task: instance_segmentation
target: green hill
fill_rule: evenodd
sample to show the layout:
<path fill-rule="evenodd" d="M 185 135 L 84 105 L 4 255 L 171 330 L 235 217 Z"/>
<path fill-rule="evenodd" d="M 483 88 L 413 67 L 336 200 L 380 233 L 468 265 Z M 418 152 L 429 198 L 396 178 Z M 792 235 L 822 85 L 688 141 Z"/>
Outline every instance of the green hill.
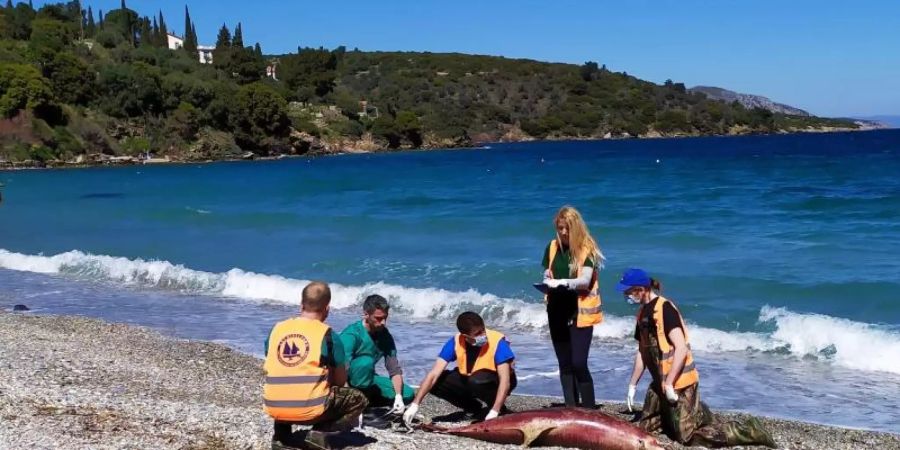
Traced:
<path fill-rule="evenodd" d="M 357 149 L 370 150 L 397 148 L 462 146 L 484 141 L 508 140 L 767 133 L 812 129 L 857 128 L 852 121 L 783 115 L 709 99 L 703 94 L 690 92 L 680 83 L 653 84 L 589 61 L 581 66 L 487 56 L 393 52 L 368 52 L 303 48 L 289 55 L 264 56 L 259 44 L 246 47 L 239 23 L 232 32 L 225 26 L 219 32 L 211 65 L 199 62 L 197 34 L 186 8 L 183 48 L 169 50 L 169 31 L 162 13 L 146 18 L 125 7 L 97 14 L 75 2 L 46 5 L 36 12 L 28 3 L 8 4 L 0 9 L 0 161 L 59 164 L 63 161 L 105 161 L 113 157 L 148 155 L 183 160 L 238 158 L 249 152 L 262 156 Z M 267 67 L 275 66 L 275 78 L 267 76 Z"/>

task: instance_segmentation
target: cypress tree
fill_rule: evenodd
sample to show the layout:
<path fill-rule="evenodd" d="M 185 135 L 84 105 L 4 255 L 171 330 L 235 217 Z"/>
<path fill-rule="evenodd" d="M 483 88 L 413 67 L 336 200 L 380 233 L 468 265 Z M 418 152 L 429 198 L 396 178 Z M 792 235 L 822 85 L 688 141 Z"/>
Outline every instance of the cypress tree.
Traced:
<path fill-rule="evenodd" d="M 183 38 L 184 42 L 184 47 L 185 51 L 192 55 L 196 55 L 197 51 L 196 45 L 196 39 L 194 36 L 194 27 L 191 21 L 189 11 L 187 6 L 185 6 L 185 29 Z"/>
<path fill-rule="evenodd" d="M 94 19 L 92 10 L 90 5 L 87 12 L 87 17 L 86 36 L 91 37 L 95 36 L 96 30 L 96 25 Z"/>
<path fill-rule="evenodd" d="M 234 36 L 232 42 L 232 47 L 237 48 L 243 48 L 244 46 L 242 35 L 242 27 L 240 21 L 235 28 Z"/>
<path fill-rule="evenodd" d="M 14 7 L 12 3 L 12 0 L 7 0 L 6 4 L 6 8 L 7 10 L 11 10 L 15 8 Z"/>
<path fill-rule="evenodd" d="M 99 9 L 98 20 L 98 29 L 103 29 L 104 25 L 104 16 L 102 8 L 100 11 Z"/>
<path fill-rule="evenodd" d="M 145 18 L 140 19 L 140 27 L 139 34 L 140 32 L 139 43 L 140 46 L 153 46 L 153 37 L 151 24 L 148 18 L 144 17 Z"/>
<path fill-rule="evenodd" d="M 169 33 L 163 17 L 161 10 L 160 9 L 159 16 L 159 27 L 160 45 L 163 47 L 168 48 L 168 35 Z"/>
<path fill-rule="evenodd" d="M 157 20 L 155 15 L 152 20 L 151 30 L 152 36 L 152 45 L 156 47 L 161 47 L 162 40 L 159 32 L 159 28 Z"/>
<path fill-rule="evenodd" d="M 231 47 L 231 34 L 226 24 L 223 24 L 218 33 L 217 40 L 215 45 L 216 49 L 223 49 Z"/>
<path fill-rule="evenodd" d="M 257 56 L 261 58 L 263 57 L 263 55 L 261 47 L 258 41 L 255 45 L 254 50 Z"/>

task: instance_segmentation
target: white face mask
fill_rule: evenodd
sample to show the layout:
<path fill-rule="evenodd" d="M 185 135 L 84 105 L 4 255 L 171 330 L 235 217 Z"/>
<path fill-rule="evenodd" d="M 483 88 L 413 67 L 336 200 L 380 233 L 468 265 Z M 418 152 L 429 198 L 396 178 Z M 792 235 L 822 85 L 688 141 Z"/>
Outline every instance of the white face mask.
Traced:
<path fill-rule="evenodd" d="M 628 295 L 626 296 L 626 300 L 629 304 L 633 305 L 642 303 L 640 297 L 633 295 Z"/>

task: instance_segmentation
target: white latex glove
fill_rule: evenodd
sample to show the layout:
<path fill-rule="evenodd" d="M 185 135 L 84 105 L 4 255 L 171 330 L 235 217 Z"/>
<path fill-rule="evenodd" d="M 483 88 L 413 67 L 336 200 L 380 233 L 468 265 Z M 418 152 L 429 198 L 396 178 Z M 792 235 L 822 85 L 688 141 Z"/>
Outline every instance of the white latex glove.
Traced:
<path fill-rule="evenodd" d="M 676 403 L 678 400 L 678 395 L 675 391 L 672 385 L 666 384 L 664 384 L 664 391 L 667 399 L 672 403 Z"/>
<path fill-rule="evenodd" d="M 498 412 L 492 409 L 489 412 L 486 416 L 484 420 L 486 421 L 497 418 L 499 414 Z"/>
<path fill-rule="evenodd" d="M 634 412 L 634 398 L 636 394 L 636 385 L 630 384 L 628 387 L 628 391 L 626 400 L 626 404 L 629 412 Z"/>
<path fill-rule="evenodd" d="M 403 412 L 405 408 L 405 405 L 403 401 L 402 395 L 398 394 L 396 394 L 394 402 L 393 407 L 390 412 L 395 414 L 399 414 Z"/>
<path fill-rule="evenodd" d="M 419 409 L 419 405 L 413 402 L 409 404 L 406 408 L 406 410 L 403 415 L 403 420 L 406 425 L 411 428 L 413 425 L 413 420 Z"/>

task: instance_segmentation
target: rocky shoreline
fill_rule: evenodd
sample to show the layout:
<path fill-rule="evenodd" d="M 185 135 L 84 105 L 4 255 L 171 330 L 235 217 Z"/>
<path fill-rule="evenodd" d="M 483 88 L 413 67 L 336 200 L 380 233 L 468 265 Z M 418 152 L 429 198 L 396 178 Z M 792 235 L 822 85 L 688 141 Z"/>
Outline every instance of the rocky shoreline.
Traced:
<path fill-rule="evenodd" d="M 199 164 L 204 163 L 253 160 L 266 161 L 294 158 L 366 153 L 380 153 L 393 152 L 483 148 L 494 141 L 459 141 L 428 139 L 421 148 L 402 147 L 392 149 L 379 144 L 369 136 L 358 139 L 344 138 L 326 142 L 301 132 L 297 139 L 306 142 L 307 151 L 303 153 L 282 154 L 271 156 L 262 156 L 249 152 L 233 156 L 218 158 L 187 158 L 166 156 L 147 160 L 129 156 L 113 156 L 94 154 L 71 161 L 53 161 L 44 163 L 33 161 L 10 161 L 0 160 L 0 170 L 60 169 L 114 166 L 174 164 Z M 710 137 L 730 137 L 745 136 L 755 134 L 745 130 L 736 130 L 727 134 L 716 135 L 675 133 L 671 134 L 662 134 L 654 131 L 640 136 L 619 136 L 585 137 L 572 136 L 546 137 L 543 141 L 595 141 L 629 139 L 652 139 Z M 796 129 L 771 133 L 772 135 L 877 131 L 884 128 L 866 127 L 858 128 L 825 127 Z M 530 142 L 538 140 L 519 132 L 508 131 L 496 143 Z"/>
<path fill-rule="evenodd" d="M 18 313 L 0 312 L 0 448 L 19 449 L 261 449 L 270 447 L 271 423 L 259 404 L 262 379 L 261 360 L 214 343 L 174 339 L 145 328 L 71 316 L 40 316 Z M 851 449 L 900 448 L 900 435 L 811 424 L 781 419 L 762 418 L 773 432 L 780 449 Z M 519 448 L 421 432 L 408 434 L 368 427 L 348 438 L 347 444 L 372 449 L 464 448 L 475 449 Z M 452 421 L 452 406 L 430 397 L 423 406 L 423 415 L 442 421 Z M 509 407 L 520 410 L 544 407 L 559 400 L 545 397 L 512 396 Z M 604 410 L 627 419 L 622 404 L 605 404 Z"/>

